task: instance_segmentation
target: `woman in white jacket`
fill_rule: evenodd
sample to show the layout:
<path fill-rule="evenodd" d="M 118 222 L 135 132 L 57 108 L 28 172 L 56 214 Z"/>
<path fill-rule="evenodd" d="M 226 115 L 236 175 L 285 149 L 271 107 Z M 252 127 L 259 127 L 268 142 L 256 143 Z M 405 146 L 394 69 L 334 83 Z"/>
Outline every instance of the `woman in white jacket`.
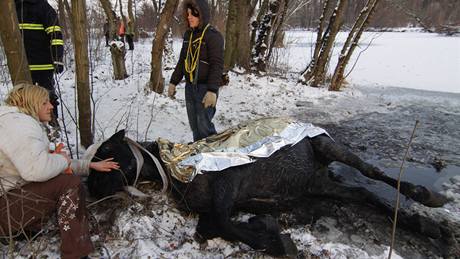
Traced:
<path fill-rule="evenodd" d="M 65 152 L 50 152 L 48 139 L 42 124 L 51 121 L 53 107 L 49 100 L 49 94 L 45 88 L 24 83 L 15 86 L 6 99 L 6 105 L 0 105 L 0 235 L 4 238 L 13 237 L 22 230 L 39 231 L 48 220 L 53 213 L 57 212 L 57 218 L 61 236 L 61 258 L 78 258 L 86 256 L 94 250 L 90 238 L 86 212 L 84 190 L 81 184 L 81 175 L 87 175 L 90 168 L 100 171 L 109 171 L 119 168 L 118 163 L 114 162 L 109 159 L 97 162 L 92 162 L 84 160 L 71 160 Z M 72 173 L 64 173 L 70 165 Z"/>

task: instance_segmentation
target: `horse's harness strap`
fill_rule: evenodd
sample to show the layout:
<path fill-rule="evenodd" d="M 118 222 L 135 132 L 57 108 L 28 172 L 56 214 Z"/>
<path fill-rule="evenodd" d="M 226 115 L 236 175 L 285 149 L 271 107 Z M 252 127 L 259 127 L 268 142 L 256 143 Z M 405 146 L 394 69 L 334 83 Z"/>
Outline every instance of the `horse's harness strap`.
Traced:
<path fill-rule="evenodd" d="M 137 162 L 141 161 L 136 157 L 138 156 L 142 157 L 140 153 L 139 149 L 145 152 L 151 157 L 155 164 L 161 177 L 163 184 L 162 193 L 165 193 L 168 187 L 168 178 L 160 162 L 156 157 L 143 147 L 135 141 L 130 139 L 130 138 L 125 137 L 126 140 L 133 153 L 136 158 L 136 162 Z M 140 166 L 138 162 L 136 178 L 136 179 L 133 185 L 135 186 L 137 180 L 140 173 L 140 169 L 142 166 L 142 164 Z M 142 163 L 143 163 L 143 158 L 142 159 Z"/>
<path fill-rule="evenodd" d="M 132 151 L 134 156 L 136 159 L 137 168 L 135 181 L 133 182 L 132 186 L 135 187 L 136 187 L 137 183 L 140 173 L 142 167 L 144 163 L 144 160 L 142 155 L 140 151 L 137 147 L 133 145 L 128 142 L 128 145 L 131 150 Z"/>

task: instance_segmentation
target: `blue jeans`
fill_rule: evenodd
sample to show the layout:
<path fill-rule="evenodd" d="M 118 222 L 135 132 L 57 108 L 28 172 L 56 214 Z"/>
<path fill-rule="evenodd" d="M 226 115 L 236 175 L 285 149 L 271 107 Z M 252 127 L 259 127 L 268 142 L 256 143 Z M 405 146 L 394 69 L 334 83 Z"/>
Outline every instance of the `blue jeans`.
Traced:
<path fill-rule="evenodd" d="M 204 108 L 202 101 L 207 91 L 207 86 L 203 84 L 194 85 L 187 83 L 185 87 L 185 96 L 187 112 L 189 122 L 191 129 L 193 133 L 194 142 L 217 133 L 216 132 L 214 125 L 211 121 L 216 111 L 215 107 Z"/>

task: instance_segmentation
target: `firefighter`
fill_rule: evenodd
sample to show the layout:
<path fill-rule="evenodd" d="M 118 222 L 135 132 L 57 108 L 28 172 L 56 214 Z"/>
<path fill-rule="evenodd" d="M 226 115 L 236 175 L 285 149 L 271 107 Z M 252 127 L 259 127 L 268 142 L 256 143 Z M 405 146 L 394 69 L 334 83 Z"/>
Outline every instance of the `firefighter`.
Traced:
<path fill-rule="evenodd" d="M 50 95 L 50 100 L 53 106 L 54 118 L 58 117 L 57 106 L 59 105 L 58 98 L 54 85 L 54 81 L 53 77 L 54 73 L 60 73 L 64 70 L 63 55 L 63 46 L 64 44 L 61 31 L 58 20 L 56 11 L 50 6 L 46 0 L 15 0 L 17 14 L 19 25 L 22 35 L 33 82 L 47 89 Z M 54 119 L 52 123 L 58 127 L 57 120 Z"/>

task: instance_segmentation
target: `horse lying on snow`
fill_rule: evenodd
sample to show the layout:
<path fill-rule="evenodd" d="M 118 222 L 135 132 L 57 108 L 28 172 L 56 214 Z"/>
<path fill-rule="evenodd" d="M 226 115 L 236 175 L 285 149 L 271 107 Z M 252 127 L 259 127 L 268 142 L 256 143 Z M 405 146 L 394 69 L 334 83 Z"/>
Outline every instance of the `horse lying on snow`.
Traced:
<path fill-rule="evenodd" d="M 125 185 L 131 185 L 138 180 L 163 181 L 163 188 L 168 187 L 182 209 L 197 212 L 199 216 L 196 237 L 202 240 L 220 237 L 230 241 L 240 241 L 254 248 L 275 256 L 296 253 L 296 249 L 288 235 L 281 235 L 277 221 L 269 216 L 260 216 L 261 212 L 291 208 L 302 202 L 302 198 L 308 196 L 326 196 L 341 199 L 349 199 L 353 201 L 378 203 L 379 199 L 364 188 L 348 187 L 339 184 L 329 179 L 327 167 L 332 161 L 338 161 L 357 169 L 366 177 L 381 181 L 397 189 L 397 181 L 387 176 L 379 169 L 365 162 L 341 145 L 335 142 L 326 134 L 318 133 L 310 137 L 303 137 L 292 145 L 285 145 L 266 158 L 259 158 L 253 162 L 226 168 L 217 173 L 204 170 L 191 181 L 180 181 L 169 175 L 165 177 L 162 173 L 175 171 L 170 167 L 168 168 L 160 158 L 160 146 L 158 142 L 144 143 L 140 158 L 144 160 L 142 168 L 137 169 L 135 156 L 125 137 L 125 132 L 122 130 L 113 135 L 98 148 L 94 158 L 101 159 L 112 157 L 119 162 L 121 169 L 108 174 L 91 171 L 87 181 L 91 196 L 100 198 L 122 190 Z M 424 187 L 401 181 L 400 193 L 429 207 L 439 207 L 448 201 L 443 196 L 431 191 Z M 242 210 L 258 214 L 247 222 L 237 222 L 230 220 L 233 213 Z M 439 238 L 439 233 L 428 232 L 421 222 L 412 222 L 419 227 L 419 232 Z M 198 143 L 207 146 L 213 136 Z M 166 185 L 166 178 L 169 178 L 170 184 Z M 154 155 L 153 159 L 146 151 Z"/>

